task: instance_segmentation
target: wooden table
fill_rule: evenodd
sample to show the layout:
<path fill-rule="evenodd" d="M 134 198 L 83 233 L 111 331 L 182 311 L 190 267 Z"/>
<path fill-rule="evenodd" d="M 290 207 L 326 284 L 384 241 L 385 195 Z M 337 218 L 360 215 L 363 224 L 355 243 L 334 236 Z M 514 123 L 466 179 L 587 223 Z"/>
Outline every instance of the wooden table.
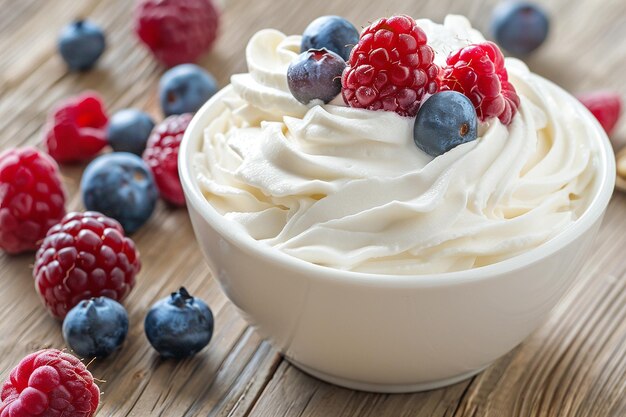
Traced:
<path fill-rule="evenodd" d="M 444 389 L 409 395 L 378 395 L 342 389 L 311 378 L 288 364 L 244 322 L 216 285 L 195 242 L 186 211 L 160 205 L 150 223 L 133 236 L 141 252 L 144 266 L 136 287 L 126 302 L 132 326 L 123 349 L 108 359 L 92 363 L 89 369 L 101 380 L 102 406 L 97 416 L 391 416 L 626 416 L 626 221 L 626 197 L 618 194 L 612 200 L 595 248 L 581 272 L 579 282 L 540 329 L 519 346 L 480 375 Z M 130 106 L 140 107 L 161 118 L 156 98 L 157 80 L 163 71 L 137 43 L 131 32 L 131 0 L 0 0 L 0 149 L 39 142 L 46 114 L 57 100 L 90 88 L 101 92 L 111 112 Z M 200 63 L 214 73 L 222 86 L 228 83 L 229 74 L 246 71 L 243 50 L 249 37 L 260 28 L 273 27 L 289 33 L 300 33 L 309 21 L 321 14 L 340 14 L 360 27 L 380 16 L 402 12 L 439 21 L 449 12 L 466 14 L 478 28 L 485 30 L 494 0 L 366 1 L 225 0 L 220 42 Z M 544 1 L 552 16 L 552 33 L 546 46 L 528 61 L 532 69 L 573 91 L 601 88 L 617 89 L 626 98 L 626 4 L 624 0 Z M 0 253 L 0 374 L 3 378 L 24 355 L 42 347 L 64 347 L 59 324 L 47 315 L 33 288 L 31 270 L 33 255 L 10 257 Z M 143 335 L 143 316 L 153 302 L 182 285 L 208 302 L 216 315 L 216 329 L 210 347 L 192 359 L 178 362 L 160 360 Z M 78 16 L 89 16 L 107 31 L 108 49 L 96 69 L 86 74 L 68 73 L 55 50 L 55 38 L 61 26 Z M 78 185 L 83 166 L 67 166 L 62 169 L 70 196 L 69 209 L 81 209 Z M 626 136 L 626 123 L 622 123 L 616 137 Z"/>

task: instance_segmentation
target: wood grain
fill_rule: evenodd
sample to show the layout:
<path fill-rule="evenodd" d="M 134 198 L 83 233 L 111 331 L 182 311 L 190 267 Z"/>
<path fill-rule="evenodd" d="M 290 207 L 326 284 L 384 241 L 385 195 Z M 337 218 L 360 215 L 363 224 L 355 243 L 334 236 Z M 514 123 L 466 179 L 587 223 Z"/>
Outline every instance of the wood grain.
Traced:
<path fill-rule="evenodd" d="M 89 368 L 102 382 L 103 402 L 98 416 L 372 416 L 500 417 L 523 416 L 626 417 L 626 260 L 623 255 L 626 244 L 626 196 L 617 194 L 611 202 L 594 251 L 588 259 L 576 285 L 542 327 L 524 343 L 476 377 L 444 389 L 408 395 L 387 395 L 358 392 L 327 385 L 293 368 L 246 324 L 215 283 L 196 245 L 186 212 L 161 204 L 149 224 L 133 236 L 141 252 L 144 266 L 136 288 L 126 302 L 132 324 L 125 347 L 109 359 L 95 362 Z M 159 120 L 161 116 L 156 99 L 157 81 L 163 70 L 137 43 L 131 33 L 131 2 L 127 0 L 0 0 L 0 149 L 38 143 L 46 114 L 57 100 L 87 89 L 98 90 L 112 111 L 131 106 L 146 109 Z M 448 13 L 465 13 L 478 28 L 485 29 L 494 0 L 469 2 L 454 0 L 364 2 L 353 0 L 292 1 L 288 0 L 224 0 L 223 26 L 217 47 L 200 62 L 225 86 L 231 73 L 246 71 L 242 53 L 248 38 L 259 29 L 272 26 L 288 33 L 298 33 L 318 14 L 339 14 L 362 26 L 380 16 L 398 12 L 440 20 Z M 602 88 L 618 90 L 625 96 L 626 29 L 624 0 L 578 1 L 557 0 L 543 3 L 553 16 L 551 36 L 545 47 L 527 61 L 530 67 L 572 91 Z M 59 323 L 47 316 L 33 288 L 31 272 L 32 255 L 10 257 L 0 253 L 0 275 L 3 285 L 0 298 L 0 375 L 4 378 L 23 355 L 44 346 L 64 347 Z M 148 344 L 143 334 L 143 316 L 151 304 L 182 284 L 209 303 L 216 316 L 216 332 L 209 348 L 194 358 L 178 362 L 161 360 Z M 62 24 L 85 15 L 102 25 L 107 33 L 108 49 L 95 70 L 84 74 L 68 73 L 55 51 L 55 38 Z M 72 209 L 81 209 L 78 186 L 83 166 L 62 167 Z M 621 123 L 614 138 L 616 143 L 625 143 L 626 123 Z"/>

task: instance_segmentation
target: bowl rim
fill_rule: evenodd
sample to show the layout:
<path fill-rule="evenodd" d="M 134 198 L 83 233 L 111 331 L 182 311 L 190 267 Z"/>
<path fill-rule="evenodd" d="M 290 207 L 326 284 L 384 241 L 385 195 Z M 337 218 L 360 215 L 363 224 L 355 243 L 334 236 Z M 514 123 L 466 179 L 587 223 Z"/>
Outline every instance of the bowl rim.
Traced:
<path fill-rule="evenodd" d="M 336 280 L 346 283 L 365 284 L 386 287 L 422 287 L 445 286 L 473 281 L 482 281 L 527 267 L 552 255 L 579 238 L 601 218 L 613 193 L 616 174 L 615 159 L 611 143 L 603 129 L 592 114 L 572 96 L 572 100 L 575 106 L 590 118 L 600 138 L 598 149 L 598 174 L 595 194 L 584 213 L 572 224 L 548 241 L 530 250 L 507 259 L 492 264 L 465 270 L 438 273 L 397 275 L 360 272 L 333 268 L 312 263 L 289 255 L 275 248 L 256 240 L 224 218 L 207 200 L 200 189 L 193 173 L 193 156 L 199 148 L 206 124 L 207 114 L 211 112 L 214 106 L 223 105 L 221 100 L 234 89 L 230 84 L 220 90 L 197 111 L 185 132 L 180 146 L 178 163 L 180 179 L 187 202 L 188 211 L 194 210 L 225 239 L 248 254 L 282 264 L 290 269 L 305 272 L 320 279 Z"/>

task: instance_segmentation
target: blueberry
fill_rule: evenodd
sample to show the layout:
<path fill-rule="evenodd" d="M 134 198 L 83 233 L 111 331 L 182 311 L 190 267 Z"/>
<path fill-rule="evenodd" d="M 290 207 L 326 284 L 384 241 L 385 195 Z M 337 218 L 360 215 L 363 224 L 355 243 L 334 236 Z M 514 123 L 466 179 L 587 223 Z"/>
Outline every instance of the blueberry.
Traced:
<path fill-rule="evenodd" d="M 181 287 L 179 291 L 173 293 L 168 297 L 160 300 L 152 306 L 145 319 L 144 326 L 147 337 L 152 346 L 158 351 L 161 356 L 168 358 L 184 358 L 195 354 L 208 344 L 212 336 L 214 324 L 213 314 L 207 304 L 201 300 L 190 295 L 185 288 Z"/>
<path fill-rule="evenodd" d="M 288 86 L 293 96 L 301 103 L 307 104 L 313 100 L 321 100 L 325 103 L 327 103 L 337 96 L 341 91 L 341 75 L 346 66 L 345 62 L 340 56 L 333 52 L 323 49 L 312 49 L 300 54 L 289 66 L 287 73 Z"/>
<path fill-rule="evenodd" d="M 417 114 L 414 127 L 414 141 L 419 148 L 431 156 L 438 156 L 461 144 L 475 140 L 477 136 L 477 117 L 475 109 L 470 100 L 463 94 L 453 91 L 443 91 L 433 95 L 423 103 Z"/>
<path fill-rule="evenodd" d="M 121 346 L 127 335 L 129 325 L 128 314 L 122 305 L 115 300 L 105 297 L 98 297 L 82 301 L 69 311 L 63 322 L 62 330 L 63 336 L 67 344 L 75 353 L 83 358 L 104 357 L 109 355 Z"/>
<path fill-rule="evenodd" d="M 82 195 L 84 204 L 87 210 L 100 212 L 119 221 L 127 233 L 132 233 L 141 227 L 149 218 L 153 212 L 157 201 L 158 194 L 153 177 L 144 161 L 136 155 L 125 152 L 115 152 L 98 157 L 88 165 L 83 175 L 81 182 Z"/>
<path fill-rule="evenodd" d="M 548 34 L 549 28 L 549 20 L 547 14 L 539 6 L 529 2 L 508 0 L 502 3 L 494 9 L 491 20 L 491 30 L 494 37 L 501 46 L 512 54 L 520 56 L 527 55 L 539 47 L 545 40 Z"/>
<path fill-rule="evenodd" d="M 342 17 L 332 15 L 319 17 L 309 24 L 303 33 L 301 45 L 301 53 L 311 49 L 320 49 L 325 48 L 330 51 L 334 52 L 347 61 L 352 49 L 359 41 L 359 32 L 352 24 Z"/>
<path fill-rule="evenodd" d="M 196 112 L 206 101 L 216 93 L 217 89 L 217 84 L 212 75 L 202 68 L 194 64 L 182 64 L 169 69 L 162 77 L 159 84 L 159 95 L 163 113 L 167 116 L 175 114 L 192 113 Z"/>
<path fill-rule="evenodd" d="M 145 149 L 147 141 L 155 124 L 152 118 L 146 113 L 137 109 L 130 108 L 118 111 L 110 118 L 107 130 L 107 136 L 110 146 L 117 152 L 129 152 L 137 155 L 141 155 Z"/>
<path fill-rule="evenodd" d="M 97 25 L 88 21 L 80 20 L 72 23 L 64 27 L 61 32 L 58 41 L 59 52 L 71 70 L 78 71 L 83 71 L 92 68 L 103 52 L 105 48 L 105 37 L 101 28 Z"/>

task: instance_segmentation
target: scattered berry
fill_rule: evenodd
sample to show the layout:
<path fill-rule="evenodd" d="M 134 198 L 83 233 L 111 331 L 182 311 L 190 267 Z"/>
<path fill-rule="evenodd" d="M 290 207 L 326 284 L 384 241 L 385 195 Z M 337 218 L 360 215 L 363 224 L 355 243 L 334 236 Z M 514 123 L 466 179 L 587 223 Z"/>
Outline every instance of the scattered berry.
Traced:
<path fill-rule="evenodd" d="M 132 240 L 124 236 L 124 232 L 119 222 L 95 212 L 76 213 L 68 213 L 61 222 L 50 229 L 36 255 L 33 274 L 36 287 L 45 305 L 54 317 L 64 318 L 69 310 L 81 301 L 92 297 L 105 296 L 121 302 L 135 285 L 135 277 L 141 267 L 139 255 Z"/>
<path fill-rule="evenodd" d="M 419 148 L 431 156 L 438 156 L 461 144 L 475 140 L 477 136 L 477 119 L 476 112 L 472 103 L 465 95 L 454 91 L 443 91 L 430 96 L 419 109 L 414 126 L 414 141 Z"/>
<path fill-rule="evenodd" d="M 333 52 L 323 49 L 312 49 L 300 54 L 290 65 L 287 72 L 288 85 L 291 92 L 296 99 L 302 103 L 307 104 L 314 100 L 320 100 L 327 104 L 341 92 L 341 75 L 346 66 L 345 62 L 340 56 Z"/>
<path fill-rule="evenodd" d="M 500 3 L 494 10 L 491 19 L 491 30 L 498 44 L 508 51 L 513 54 L 522 56 L 531 53 L 541 45 L 547 37 L 549 29 L 549 21 L 547 15 L 542 8 L 533 3 L 525 1 L 518 1 L 509 0 Z"/>
<path fill-rule="evenodd" d="M 4 382 L 0 396 L 0 417 L 50 417 L 54 416 L 89 417 L 94 415 L 99 403 L 100 393 L 92 375 L 81 361 L 69 354 L 55 349 L 44 349 L 26 356 L 11 372 L 9 379 Z"/>
<path fill-rule="evenodd" d="M 192 114 L 188 114 L 175 115 L 168 117 L 161 123 L 155 127 L 149 139 L 143 158 L 153 174 L 157 187 L 162 198 L 171 203 L 180 206 L 185 206 L 185 200 L 178 172 L 178 155 L 179 149 L 184 133 L 192 118 Z"/>
<path fill-rule="evenodd" d="M 107 136 L 110 146 L 117 152 L 129 152 L 137 155 L 141 155 L 145 148 L 149 136 L 154 126 L 154 120 L 146 113 L 137 109 L 130 108 L 118 111 L 110 119 L 107 130 Z"/>
<path fill-rule="evenodd" d="M 479 44 L 473 44 L 456 51 L 447 58 L 447 67 L 443 69 L 441 81 L 441 89 L 456 91 L 466 95 L 473 104 L 480 120 L 484 121 L 492 117 L 498 117 L 504 125 L 510 124 L 520 104 L 520 100 L 513 85 L 508 80 L 508 74 L 504 65 L 504 58 L 499 48 L 492 41 Z"/>
<path fill-rule="evenodd" d="M 162 110 L 166 117 L 174 114 L 191 113 L 195 112 L 212 96 L 217 92 L 217 84 L 214 78 L 204 69 L 194 64 L 183 64 L 170 69 L 162 77 L 159 83 L 159 94 Z"/>
<path fill-rule="evenodd" d="M 61 163 L 77 162 L 91 159 L 102 150 L 107 143 L 106 136 L 106 127 L 108 119 L 102 100 L 98 95 L 92 92 L 88 92 L 68 99 L 59 104 L 49 116 L 45 132 L 45 145 L 49 154 L 57 161 Z"/>
<path fill-rule="evenodd" d="M 140 39 L 152 52 L 158 61 L 169 67 L 184 63 L 195 62 L 202 54 L 210 49 L 216 39 L 219 20 L 218 11 L 212 0 L 140 0 L 137 4 L 134 15 L 135 25 L 135 32 Z"/>
<path fill-rule="evenodd" d="M 146 316 L 144 324 L 146 334 L 149 341 L 161 356 L 168 358 L 184 358 L 195 354 L 206 346 L 212 337 L 214 323 L 212 311 L 202 300 L 192 297 L 182 286 L 179 291 L 173 293 L 168 297 L 160 300 L 154 304 Z"/>
<path fill-rule="evenodd" d="M 61 32 L 58 41 L 59 52 L 71 70 L 76 71 L 83 71 L 88 70 L 93 67 L 104 51 L 105 47 L 105 37 L 101 28 L 97 25 L 91 22 L 83 20 L 78 20 L 64 27 Z"/>
<path fill-rule="evenodd" d="M 132 233 L 139 229 L 150 217 L 154 210 L 158 196 L 158 192 L 154 183 L 154 179 L 148 167 L 139 156 L 125 152 L 117 152 L 100 156 L 88 165 L 81 180 L 81 186 L 83 202 L 87 210 L 97 211 L 115 219 L 120 222 L 126 233 Z"/>
<path fill-rule="evenodd" d="M 57 223 L 65 214 L 65 194 L 56 162 L 47 155 L 31 147 L 6 150 L 0 156 L 0 249 L 13 254 L 36 249 L 50 227 Z"/>
<path fill-rule="evenodd" d="M 578 95 L 576 96 L 582 104 L 586 106 L 597 119 L 608 135 L 611 135 L 619 119 L 622 108 L 622 101 L 620 96 L 615 93 L 607 91 L 597 91 Z"/>
<path fill-rule="evenodd" d="M 359 40 L 359 32 L 350 22 L 340 16 L 321 16 L 311 22 L 303 32 L 301 46 L 301 52 L 305 52 L 311 49 L 320 49 L 324 48 L 339 55 L 344 61 L 348 60 L 352 49 Z"/>
<path fill-rule="evenodd" d="M 108 356 L 121 346 L 127 335 L 129 323 L 127 312 L 121 304 L 116 301 L 106 297 L 98 297 L 82 301 L 69 311 L 63 322 L 62 330 L 64 339 L 70 348 L 78 355 L 83 358 L 104 357 Z"/>
<path fill-rule="evenodd" d="M 393 111 L 404 116 L 415 116 L 425 94 L 434 94 L 438 89 L 437 79 L 439 68 L 433 63 L 434 51 L 427 43 L 427 36 L 411 17 L 400 15 L 378 20 L 363 31 L 359 41 L 351 53 L 348 65 L 342 76 L 342 94 L 345 102 L 352 107 L 389 111 Z"/>

